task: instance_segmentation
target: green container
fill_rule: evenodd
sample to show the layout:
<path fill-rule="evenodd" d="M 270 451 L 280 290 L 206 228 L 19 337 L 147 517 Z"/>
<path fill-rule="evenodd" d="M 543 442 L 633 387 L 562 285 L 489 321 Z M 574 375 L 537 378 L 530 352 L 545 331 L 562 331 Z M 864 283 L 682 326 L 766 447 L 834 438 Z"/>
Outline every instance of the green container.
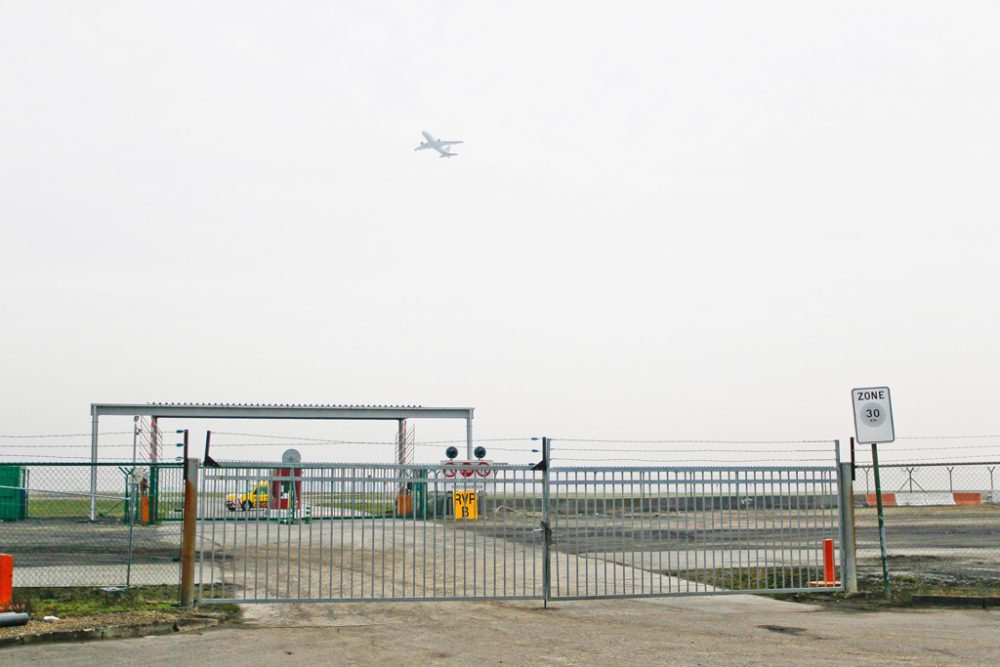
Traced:
<path fill-rule="evenodd" d="M 27 516 L 27 491 L 26 486 L 27 472 L 23 466 L 11 466 L 0 466 L 0 521 L 9 521 L 24 520 Z"/>

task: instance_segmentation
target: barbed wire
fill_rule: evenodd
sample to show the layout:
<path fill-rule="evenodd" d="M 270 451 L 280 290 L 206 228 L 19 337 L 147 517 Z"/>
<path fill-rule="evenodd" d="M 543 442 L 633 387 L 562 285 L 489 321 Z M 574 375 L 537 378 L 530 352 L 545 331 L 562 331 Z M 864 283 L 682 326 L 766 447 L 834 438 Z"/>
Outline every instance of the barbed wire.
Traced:
<path fill-rule="evenodd" d="M 212 431 L 213 436 L 220 435 L 242 436 L 283 440 L 301 442 L 313 442 L 329 444 L 358 444 L 391 445 L 398 444 L 397 440 L 385 441 L 366 441 L 356 440 L 352 441 L 344 440 L 338 440 L 326 438 L 314 438 L 302 436 L 288 436 L 273 434 L 268 434 L 241 432 Z"/>
<path fill-rule="evenodd" d="M 707 459 L 703 458 L 693 459 L 653 459 L 620 457 L 582 458 L 552 456 L 550 460 L 587 462 L 600 461 L 621 461 L 651 463 L 670 465 L 677 463 L 701 463 L 707 465 L 715 465 L 721 463 L 746 464 L 762 462 L 832 462 L 832 458 L 798 458 L 794 459 L 784 458 L 742 459 L 738 460 L 732 459 Z"/>
<path fill-rule="evenodd" d="M 1000 435 L 954 435 L 944 436 L 937 435 L 933 436 L 899 436 L 895 438 L 898 440 L 952 440 L 975 439 L 1000 439 Z"/>
<path fill-rule="evenodd" d="M 54 455 L 31 455 L 31 459 L 50 459 L 69 460 L 92 461 L 91 457 L 85 457 L 65 455 L 56 456 Z M 30 463 L 30 461 L 24 461 L 24 454 L 16 454 L 0 453 L 0 457 L 22 457 L 16 460 L 16 462 Z M 102 460 L 98 458 L 98 463 L 102 462 Z"/>
<path fill-rule="evenodd" d="M 741 454 L 739 459 L 723 458 L 723 462 L 746 463 L 831 461 L 832 456 L 819 458 L 792 456 L 775 459 L 773 455 L 823 453 L 833 443 L 831 439 L 760 440 L 690 439 L 550 438 L 553 445 L 553 460 L 583 462 L 615 461 L 659 464 L 688 463 L 714 464 L 720 462 L 714 455 Z M 895 446 L 883 452 L 884 464 L 933 465 L 951 461 L 975 464 L 991 462 L 980 460 L 996 458 L 1000 452 L 1000 434 L 980 434 L 976 435 L 910 435 L 897 437 L 897 441 L 943 441 L 996 440 L 996 443 L 940 446 Z M 50 455 L 34 453 L 38 450 L 67 450 L 92 446 L 90 433 L 50 433 L 46 434 L 0 434 L 0 439 L 13 441 L 0 443 L 0 457 L 26 459 L 33 458 L 90 461 L 91 457 L 66 454 Z M 212 448 L 272 447 L 278 444 L 301 447 L 373 446 L 396 447 L 398 440 L 348 440 L 264 433 L 212 431 L 213 436 L 237 436 L 257 438 L 272 441 L 226 442 L 212 442 Z M 490 451 L 522 454 L 537 453 L 540 445 L 530 444 L 541 438 L 531 436 L 475 438 L 474 443 L 500 443 L 523 442 L 525 447 L 490 446 Z M 741 449 L 650 447 L 581 447 L 566 443 L 585 443 L 609 445 L 645 444 L 654 445 L 771 445 L 772 451 L 757 451 Z M 159 436 L 163 449 L 169 453 L 174 442 L 163 442 L 173 430 L 139 428 L 135 431 L 102 431 L 101 436 L 136 435 L 144 447 L 154 436 Z M 944 452 L 953 450 L 993 452 L 972 455 L 905 458 L 909 452 Z M 464 439 L 418 441 L 411 444 L 416 448 L 426 449 L 442 445 L 467 443 Z M 621 456 L 623 454 L 658 454 L 665 458 L 679 454 L 702 454 L 698 459 L 656 458 Z M 135 442 L 99 442 L 101 450 L 117 450 L 135 447 Z M 86 437 L 83 441 L 69 443 L 17 442 Z M 780 445 L 824 445 L 824 447 L 774 447 Z M 571 455 L 586 453 L 601 454 L 590 458 Z M 870 461 L 859 462 L 860 466 L 871 465 Z M 769 452 L 773 457 L 758 458 Z"/>
<path fill-rule="evenodd" d="M 912 463 L 917 464 L 925 462 L 941 461 L 966 460 L 988 458 L 996 458 L 997 454 L 993 454 L 986 454 L 967 456 L 955 456 L 939 457 L 919 459 L 909 459 L 901 460 L 880 458 L 880 465 L 889 464 L 905 464 Z M 873 465 L 872 461 L 870 459 L 863 461 L 856 461 L 855 465 L 868 467 Z M 980 461 L 981 464 L 990 461 Z"/>
<path fill-rule="evenodd" d="M 75 437 L 91 437 L 92 433 L 73 433 L 71 434 L 0 434 L 0 438 L 5 439 L 33 439 L 52 438 Z M 131 435 L 133 431 L 120 431 L 118 432 L 104 432 L 100 435 Z"/>
<path fill-rule="evenodd" d="M 21 445 L 17 444 L 0 444 L 0 451 L 4 448 L 18 448 L 26 450 L 44 448 L 61 449 L 65 449 L 83 447 L 90 447 L 91 443 L 76 443 L 74 444 L 25 444 Z M 131 448 L 133 443 L 100 443 L 100 448 Z"/>
<path fill-rule="evenodd" d="M 685 448 L 681 449 L 643 448 L 629 448 L 625 449 L 611 448 L 561 447 L 554 445 L 553 452 L 590 452 L 614 454 L 654 453 L 669 454 L 719 453 L 734 454 L 752 454 L 757 452 L 743 449 L 723 449 Z M 396 446 L 397 442 L 382 442 L 343 440 L 329 440 L 312 439 L 305 441 L 286 441 L 281 444 L 303 447 L 361 445 Z M 76 443 L 0 444 L 0 452 L 7 448 L 28 451 L 39 449 L 67 449 L 89 447 L 93 444 L 88 441 Z M 210 445 L 214 448 L 256 447 L 272 447 L 279 443 L 249 441 L 251 442 L 218 442 Z M 906 452 L 931 451 L 941 451 L 944 447 L 896 447 L 884 452 L 883 456 L 891 456 Z M 981 445 L 959 445 L 945 448 L 948 450 L 1000 450 L 1000 443 Z M 804 454 L 825 452 L 827 448 L 809 448 L 807 449 L 786 449 L 776 450 L 784 453 Z M 460 441 L 429 441 L 412 443 L 414 447 L 426 448 L 448 443 L 466 443 L 465 439 Z M 103 442 L 99 445 L 101 449 L 132 448 L 134 443 L 109 443 Z M 489 442 L 509 442 L 518 440 L 509 438 L 476 439 L 476 443 Z M 508 451 L 512 452 L 529 451 L 525 448 L 489 447 L 493 451 Z M 171 446 L 175 443 L 162 443 L 164 448 Z M 867 451 L 863 448 L 858 449 L 862 452 Z"/>
<path fill-rule="evenodd" d="M 703 464 L 708 466 L 722 464 L 745 465 L 760 463 L 781 463 L 794 465 L 799 463 L 832 462 L 831 458 L 775 458 L 713 459 L 700 458 L 690 459 L 657 459 L 626 457 L 613 457 L 587 458 L 552 456 L 551 461 L 600 463 L 605 462 L 629 462 L 657 464 L 667 466 L 683 463 Z M 884 466 L 911 465 L 916 466 L 947 465 L 950 461 L 960 465 L 1000 465 L 995 454 L 966 457 L 941 457 L 905 460 L 884 460 L 879 462 Z M 11 453 L 0 452 L 0 458 L 11 462 L 30 464 L 32 460 L 41 459 L 63 461 L 91 461 L 91 457 L 85 456 L 31 454 Z M 174 463 L 180 457 L 174 456 L 162 456 L 158 463 Z M 129 463 L 120 459 L 99 459 L 97 463 Z M 869 469 L 872 465 L 871 461 L 857 461 L 856 466 Z M 138 461 L 138 465 L 149 465 L 150 461 Z M 508 450 L 524 453 L 524 450 Z M 985 458 L 987 460 L 972 460 Z"/>
<path fill-rule="evenodd" d="M 835 439 L 807 439 L 785 440 L 733 440 L 711 439 L 659 439 L 655 440 L 643 439 L 601 439 L 579 438 L 557 438 L 549 438 L 550 442 L 576 442 L 599 443 L 632 444 L 825 444 L 832 445 Z"/>
<path fill-rule="evenodd" d="M 948 450 L 961 449 L 1000 449 L 1000 443 L 984 445 L 964 445 L 944 447 L 905 447 L 901 448 L 897 447 L 892 447 L 890 451 L 892 452 L 905 451 L 922 451 L 948 449 Z M 865 449 L 861 447 L 860 451 L 865 451 Z M 884 449 L 883 453 L 888 453 Z"/>
<path fill-rule="evenodd" d="M 666 454 L 679 453 L 712 453 L 716 452 L 725 453 L 747 453 L 749 450 L 741 449 L 706 449 L 702 448 L 690 449 L 626 449 L 592 448 L 560 447 L 553 445 L 553 451 L 562 451 L 583 452 L 587 451 L 598 452 L 625 453 L 662 453 Z M 787 449 L 779 451 L 794 453 L 815 453 L 828 451 L 828 448 L 812 448 L 810 449 Z"/>

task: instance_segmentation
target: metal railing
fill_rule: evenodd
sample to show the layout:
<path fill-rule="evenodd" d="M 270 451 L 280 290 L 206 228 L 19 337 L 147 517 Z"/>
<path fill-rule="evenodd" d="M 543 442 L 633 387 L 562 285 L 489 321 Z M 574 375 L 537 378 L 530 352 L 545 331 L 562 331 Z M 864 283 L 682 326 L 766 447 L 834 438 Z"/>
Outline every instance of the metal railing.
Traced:
<path fill-rule="evenodd" d="M 550 512 L 553 518 L 553 599 L 608 597 L 625 597 L 742 592 L 788 592 L 814 590 L 825 583 L 824 546 L 839 549 L 839 508 L 835 468 L 579 468 L 552 469 Z"/>
<path fill-rule="evenodd" d="M 478 599 L 563 599 L 810 590 L 825 578 L 824 547 L 829 541 L 839 555 L 840 516 L 834 467 L 582 467 L 494 466 L 487 471 L 432 465 L 322 464 L 237 464 L 200 468 L 195 579 L 203 602 L 253 602 Z M 0 548 L 15 554 L 17 586 L 82 586 L 178 583 L 181 536 L 182 472 L 178 464 L 141 465 L 133 476 L 131 464 L 98 464 L 96 497 L 89 494 L 90 464 L 29 464 L 15 464 L 0 482 Z M 97 506 L 96 521 L 88 518 L 91 501 Z"/>
<path fill-rule="evenodd" d="M 473 471 L 467 476 L 441 466 L 355 465 L 300 465 L 202 468 L 199 497 L 200 575 L 203 602 L 331 601 L 541 598 L 542 592 L 541 534 L 539 528 L 542 475 L 527 466 L 496 467 L 487 476 Z"/>
<path fill-rule="evenodd" d="M 550 599 L 815 590 L 810 582 L 824 582 L 824 542 L 839 546 L 839 509 L 835 468 L 575 468 L 497 467 L 484 474 L 441 466 L 357 465 L 243 465 L 201 469 L 199 508 L 201 603 L 473 599 Z"/>

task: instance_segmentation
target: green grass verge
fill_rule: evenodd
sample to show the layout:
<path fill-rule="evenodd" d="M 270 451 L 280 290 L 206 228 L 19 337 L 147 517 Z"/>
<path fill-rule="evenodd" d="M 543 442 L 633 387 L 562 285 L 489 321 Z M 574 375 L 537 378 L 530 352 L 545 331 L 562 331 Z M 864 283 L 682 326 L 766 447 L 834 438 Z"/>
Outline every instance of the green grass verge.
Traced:
<path fill-rule="evenodd" d="M 813 568 L 809 569 L 786 567 L 745 567 L 743 568 L 693 569 L 679 572 L 663 571 L 663 574 L 678 576 L 683 579 L 708 585 L 719 589 L 750 592 L 769 589 L 802 588 L 807 587 L 810 581 L 822 579 L 822 573 Z"/>
<path fill-rule="evenodd" d="M 127 590 L 107 591 L 98 588 L 80 587 L 24 588 L 15 589 L 13 596 L 14 610 L 29 612 L 35 619 L 51 614 L 62 619 L 112 613 L 124 613 L 140 611 L 179 612 L 179 587 L 175 585 L 137 586 Z M 228 618 L 235 618 L 240 614 L 237 605 L 221 604 L 210 607 Z"/>
<path fill-rule="evenodd" d="M 90 499 L 86 497 L 72 498 L 43 498 L 28 496 L 27 514 L 29 519 L 70 518 L 90 518 Z M 124 516 L 125 511 L 123 501 L 108 499 L 98 498 L 96 502 L 96 508 L 99 516 Z"/>
<path fill-rule="evenodd" d="M 75 587 L 55 588 L 19 588 L 14 590 L 13 599 L 15 607 L 28 612 L 34 617 L 40 618 L 46 615 L 53 615 L 62 618 L 68 618 L 105 613 L 116 613 L 136 611 L 171 611 L 176 609 L 179 594 L 177 586 L 147 586 L 133 588 L 125 591 L 110 593 L 100 589 Z"/>

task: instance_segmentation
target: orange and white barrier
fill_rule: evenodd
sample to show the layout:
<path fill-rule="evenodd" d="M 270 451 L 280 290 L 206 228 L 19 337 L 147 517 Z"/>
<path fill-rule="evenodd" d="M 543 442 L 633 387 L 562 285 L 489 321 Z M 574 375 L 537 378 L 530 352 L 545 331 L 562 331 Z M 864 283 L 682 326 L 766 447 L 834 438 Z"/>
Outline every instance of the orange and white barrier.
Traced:
<path fill-rule="evenodd" d="M 909 506 L 944 506 L 967 505 L 981 505 L 989 501 L 984 498 L 982 493 L 974 492 L 902 492 L 898 493 L 882 493 L 882 502 L 884 507 Z M 876 494 L 864 494 L 865 506 L 870 507 L 877 506 Z"/>

